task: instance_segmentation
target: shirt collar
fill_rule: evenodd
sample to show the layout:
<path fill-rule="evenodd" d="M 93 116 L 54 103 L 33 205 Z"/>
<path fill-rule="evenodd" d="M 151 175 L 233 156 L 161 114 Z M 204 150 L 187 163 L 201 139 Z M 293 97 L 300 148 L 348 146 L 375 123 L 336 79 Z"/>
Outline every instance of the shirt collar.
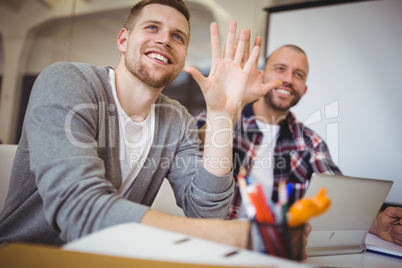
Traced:
<path fill-rule="evenodd" d="M 239 128 L 239 131 L 243 131 L 258 130 L 258 125 L 257 127 L 255 115 L 252 108 L 253 104 L 254 103 L 249 103 L 243 108 L 242 115 L 242 123 L 240 127 L 237 123 L 236 126 L 238 130 Z M 292 112 L 289 112 L 285 119 L 281 122 L 280 126 L 280 130 L 281 134 L 285 134 L 288 133 L 292 135 L 296 135 L 297 136 L 298 131 L 295 131 L 295 128 L 297 128 L 297 120 L 295 116 Z"/>

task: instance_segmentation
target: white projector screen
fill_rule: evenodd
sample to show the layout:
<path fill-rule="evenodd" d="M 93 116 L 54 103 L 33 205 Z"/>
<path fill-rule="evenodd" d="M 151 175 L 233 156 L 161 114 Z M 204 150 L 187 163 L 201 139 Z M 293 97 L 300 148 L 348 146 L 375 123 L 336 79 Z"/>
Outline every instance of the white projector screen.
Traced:
<path fill-rule="evenodd" d="M 392 180 L 394 184 L 385 202 L 402 206 L 402 54 L 402 0 L 383 0 L 381 1 L 365 1 L 277 11 L 268 8 L 266 54 L 285 44 L 296 44 L 306 51 L 310 65 L 307 82 L 308 90 L 298 105 L 292 109 L 299 120 L 314 130 L 327 141 L 331 154 L 343 173 L 350 176 Z"/>

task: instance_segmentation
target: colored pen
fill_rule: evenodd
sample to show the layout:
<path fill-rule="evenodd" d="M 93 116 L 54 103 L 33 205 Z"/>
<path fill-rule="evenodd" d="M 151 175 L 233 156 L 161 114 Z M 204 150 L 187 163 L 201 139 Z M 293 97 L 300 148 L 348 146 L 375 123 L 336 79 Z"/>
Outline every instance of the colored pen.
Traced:
<path fill-rule="evenodd" d="M 282 208 L 282 220 L 285 225 L 287 225 L 287 215 L 286 217 L 288 210 L 288 193 L 289 189 L 285 179 L 282 178 L 279 182 L 278 195 L 279 193 L 279 202 Z M 287 256 L 291 256 L 290 247 L 290 236 L 288 232 L 287 231 L 284 235 L 286 236 L 286 245 L 285 243 L 286 252 Z"/>
<path fill-rule="evenodd" d="M 247 216 L 249 219 L 253 219 L 254 218 L 256 214 L 255 207 L 251 203 L 249 197 L 247 193 L 247 182 L 245 177 L 246 173 L 245 169 L 241 169 L 238 175 L 238 183 L 242 200 L 245 206 Z"/>
<path fill-rule="evenodd" d="M 257 221 L 262 222 L 268 223 L 270 219 L 264 218 L 267 216 L 264 212 L 264 204 L 262 204 L 259 198 L 258 194 L 254 185 L 248 185 L 247 187 L 247 191 L 250 202 L 254 205 L 255 209 L 255 216 Z M 259 230 L 266 249 L 268 254 L 274 254 L 275 252 L 274 246 L 270 240 L 270 237 L 267 229 L 262 225 L 257 225 Z"/>
<path fill-rule="evenodd" d="M 293 192 L 294 186 L 292 183 L 288 183 L 286 184 L 287 192 L 287 197 L 289 198 L 291 196 L 292 192 Z"/>
<path fill-rule="evenodd" d="M 269 231 L 270 227 L 265 226 L 264 224 L 275 224 L 275 220 L 271 210 L 263 192 L 261 184 L 257 182 L 247 187 L 249 196 L 251 201 L 256 207 L 256 220 L 263 224 L 258 225 L 261 235 L 268 253 L 273 254 L 284 257 L 286 257 L 286 253 L 285 245 L 282 244 L 280 237 L 275 227 L 271 231 L 273 235 L 276 242 L 271 241 L 271 236 Z"/>
<path fill-rule="evenodd" d="M 282 210 L 283 216 L 282 214 L 283 219 L 285 222 L 286 224 L 286 214 L 288 210 L 288 191 L 286 181 L 287 180 L 281 179 L 279 182 L 278 195 L 279 193 L 279 201 L 282 206 Z"/>
<path fill-rule="evenodd" d="M 256 191 L 258 196 L 259 202 L 261 202 L 263 209 L 264 216 L 264 220 L 269 223 L 273 223 L 275 222 L 274 215 L 271 211 L 268 203 L 263 192 L 263 191 L 262 187 L 260 183 L 255 183 Z"/>

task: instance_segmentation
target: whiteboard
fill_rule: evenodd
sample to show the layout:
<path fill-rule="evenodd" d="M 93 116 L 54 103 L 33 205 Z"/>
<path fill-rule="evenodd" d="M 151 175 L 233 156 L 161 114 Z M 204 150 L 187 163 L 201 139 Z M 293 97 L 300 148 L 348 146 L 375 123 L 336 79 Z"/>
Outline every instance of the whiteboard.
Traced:
<path fill-rule="evenodd" d="M 402 58 L 402 0 L 383 0 L 348 3 L 275 12 L 269 13 L 266 55 L 282 45 L 291 43 L 300 46 L 307 54 L 310 66 L 307 82 L 308 89 L 306 94 L 292 110 L 299 120 L 314 130 L 327 141 L 332 157 L 344 174 L 350 176 L 392 180 L 394 184 L 387 198 L 386 203 L 402 205 Z"/>

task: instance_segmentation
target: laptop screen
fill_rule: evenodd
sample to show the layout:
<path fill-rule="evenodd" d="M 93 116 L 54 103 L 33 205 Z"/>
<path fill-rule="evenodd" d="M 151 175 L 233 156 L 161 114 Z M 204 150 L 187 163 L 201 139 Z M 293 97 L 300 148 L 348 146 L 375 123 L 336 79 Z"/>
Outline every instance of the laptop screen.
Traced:
<path fill-rule="evenodd" d="M 327 190 L 327 195 L 331 200 L 331 206 L 325 213 L 317 217 L 313 218 L 309 221 L 312 227 L 312 231 L 308 239 L 307 252 L 309 256 L 338 254 L 362 252 L 365 246 L 364 242 L 366 234 L 380 209 L 393 183 L 392 181 L 360 178 L 335 175 L 314 174 L 305 195 L 307 197 L 314 197 L 324 186 Z"/>

